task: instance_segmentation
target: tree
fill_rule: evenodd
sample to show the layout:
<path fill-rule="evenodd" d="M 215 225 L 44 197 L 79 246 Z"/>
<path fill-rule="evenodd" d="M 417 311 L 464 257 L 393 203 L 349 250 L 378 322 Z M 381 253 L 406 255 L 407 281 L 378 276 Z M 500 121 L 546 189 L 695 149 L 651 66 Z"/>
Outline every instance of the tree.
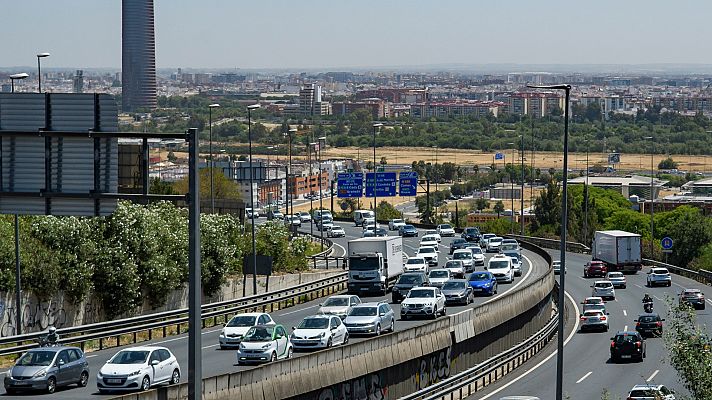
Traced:
<path fill-rule="evenodd" d="M 149 194 L 155 194 L 172 195 L 176 194 L 172 184 L 170 182 L 164 181 L 159 178 L 151 178 L 150 183 Z"/>
<path fill-rule="evenodd" d="M 173 151 L 169 151 L 169 153 L 167 155 L 167 160 L 171 162 L 173 162 L 177 161 L 177 157 L 175 155 Z"/>
<path fill-rule="evenodd" d="M 560 232 L 561 201 L 560 194 L 560 189 L 556 181 L 552 180 L 536 199 L 534 206 L 534 212 L 536 216 L 536 226 L 542 226 L 549 225 L 555 227 L 554 232 Z"/>
<path fill-rule="evenodd" d="M 231 180 L 224 175 L 222 171 L 214 168 L 213 175 L 214 184 L 213 189 L 214 197 L 217 199 L 228 199 L 237 200 L 241 198 L 241 194 L 237 183 Z M 200 195 L 202 199 L 210 199 L 210 168 L 204 168 L 200 170 Z M 184 194 L 188 193 L 188 176 L 174 183 L 174 191 L 180 194 Z"/>
<path fill-rule="evenodd" d="M 495 204 L 494 209 L 494 210 L 497 214 L 499 216 L 504 212 L 505 208 L 503 202 L 500 200 Z"/>
<path fill-rule="evenodd" d="M 385 156 L 382 156 L 380 160 L 380 165 L 387 165 L 387 160 Z"/>
<path fill-rule="evenodd" d="M 385 200 L 381 200 L 378 206 L 377 211 L 377 217 L 381 220 L 387 220 L 401 218 L 402 214 L 392 205 Z"/>
<path fill-rule="evenodd" d="M 677 169 L 678 167 L 678 163 L 673 160 L 671 156 L 659 162 L 661 163 L 658 164 L 658 169 L 661 170 L 666 170 Z"/>
<path fill-rule="evenodd" d="M 481 211 L 488 208 L 489 206 L 489 201 L 486 199 L 481 197 L 476 200 L 476 209 L 479 211 Z"/>

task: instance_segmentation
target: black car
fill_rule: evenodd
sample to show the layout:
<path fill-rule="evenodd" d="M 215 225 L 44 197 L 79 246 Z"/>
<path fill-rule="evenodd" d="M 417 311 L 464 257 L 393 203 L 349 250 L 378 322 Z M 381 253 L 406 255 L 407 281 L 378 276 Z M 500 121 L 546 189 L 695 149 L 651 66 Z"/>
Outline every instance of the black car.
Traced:
<path fill-rule="evenodd" d="M 453 254 L 454 250 L 461 249 L 466 248 L 464 247 L 468 245 L 468 242 L 464 239 L 460 238 L 456 238 L 451 241 L 450 246 L 449 254 Z"/>
<path fill-rule="evenodd" d="M 611 338 L 612 341 L 610 346 L 611 362 L 619 362 L 622 360 L 634 359 L 642 362 L 646 355 L 646 345 L 645 340 L 639 332 L 629 331 L 619 331 L 615 336 Z"/>
<path fill-rule="evenodd" d="M 478 228 L 470 227 L 464 229 L 463 233 L 461 234 L 461 238 L 465 239 L 468 242 L 479 242 L 480 240 L 481 234 Z"/>
<path fill-rule="evenodd" d="M 399 228 L 399 235 L 403 237 L 418 237 L 418 230 L 412 225 L 408 224 Z"/>
<path fill-rule="evenodd" d="M 400 303 L 407 295 L 411 288 L 421 286 L 426 286 L 429 282 L 428 278 L 425 272 L 408 272 L 401 275 L 396 282 L 392 291 L 392 303 Z"/>
<path fill-rule="evenodd" d="M 659 314 L 655 313 L 647 313 L 637 316 L 639 317 L 635 320 L 636 324 L 636 331 L 642 335 L 646 335 L 661 336 L 663 331 L 663 322 L 665 319 L 661 318 Z"/>

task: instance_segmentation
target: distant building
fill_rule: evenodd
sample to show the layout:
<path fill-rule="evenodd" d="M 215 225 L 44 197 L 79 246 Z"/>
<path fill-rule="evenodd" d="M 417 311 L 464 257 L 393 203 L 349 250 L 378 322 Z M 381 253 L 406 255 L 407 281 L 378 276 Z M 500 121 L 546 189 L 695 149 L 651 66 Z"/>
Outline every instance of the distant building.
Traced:
<path fill-rule="evenodd" d="M 473 115 L 479 118 L 485 117 L 490 114 L 498 116 L 506 106 L 506 103 L 485 101 L 451 101 L 447 102 L 433 102 L 414 104 L 410 104 L 410 115 L 414 118 L 426 119 L 432 117 L 437 117 L 446 118 L 463 116 L 468 115 Z"/>
<path fill-rule="evenodd" d="M 154 109 L 157 105 L 157 94 L 155 54 L 154 13 L 153 0 L 122 0 L 122 107 L 124 112 L 145 108 Z"/>
<path fill-rule="evenodd" d="M 73 78 L 73 92 L 76 93 L 83 93 L 84 82 L 83 77 L 83 71 L 81 70 L 77 70 L 75 75 Z"/>
<path fill-rule="evenodd" d="M 302 115 L 312 116 L 317 115 L 329 115 L 331 111 L 330 103 L 322 101 L 322 87 L 317 84 L 310 84 L 304 86 L 300 89 L 298 102 L 299 106 L 299 113 Z"/>
<path fill-rule="evenodd" d="M 607 189 L 615 190 L 622 194 L 624 197 L 629 198 L 634 195 L 642 198 L 649 199 L 653 198 L 658 199 L 661 188 L 668 182 L 656 179 L 653 180 L 653 197 L 651 197 L 651 178 L 643 176 L 634 175 L 625 177 L 613 176 L 588 176 L 588 184 L 592 186 Z M 586 176 L 568 180 L 569 184 L 586 184 Z"/>
<path fill-rule="evenodd" d="M 555 93 L 539 92 L 522 92 L 511 94 L 508 98 L 508 113 L 521 116 L 528 115 L 538 118 L 544 117 L 550 115 L 556 108 L 560 111 L 564 109 L 564 105 L 565 99 L 561 96 Z"/>
<path fill-rule="evenodd" d="M 370 111 L 374 119 L 387 118 L 390 116 L 389 108 L 390 108 L 388 103 L 378 98 L 371 99 L 364 99 L 363 101 L 351 102 L 336 102 L 332 104 L 332 115 L 347 115 L 359 109 L 365 109 Z"/>
<path fill-rule="evenodd" d="M 379 89 L 359 90 L 354 97 L 359 100 L 374 98 L 378 98 L 391 103 L 408 104 L 423 103 L 431 100 L 428 88 L 420 89 L 394 88 L 383 88 Z"/>

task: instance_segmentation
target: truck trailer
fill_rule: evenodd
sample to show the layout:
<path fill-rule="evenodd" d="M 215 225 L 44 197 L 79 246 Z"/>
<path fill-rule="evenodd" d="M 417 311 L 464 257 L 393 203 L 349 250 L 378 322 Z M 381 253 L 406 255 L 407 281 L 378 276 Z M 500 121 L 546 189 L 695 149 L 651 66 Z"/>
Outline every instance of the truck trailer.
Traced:
<path fill-rule="evenodd" d="M 607 266 L 609 271 L 619 271 L 631 273 L 635 273 L 642 269 L 641 244 L 641 235 L 618 230 L 611 230 L 609 231 L 596 231 L 592 245 L 592 254 L 593 260 L 599 260 L 604 262 Z"/>
<path fill-rule="evenodd" d="M 348 242 L 348 292 L 351 294 L 376 293 L 384 295 L 391 289 L 397 279 L 403 272 L 404 265 L 403 260 L 403 246 L 401 237 L 392 236 L 384 237 L 369 237 L 352 240 Z"/>

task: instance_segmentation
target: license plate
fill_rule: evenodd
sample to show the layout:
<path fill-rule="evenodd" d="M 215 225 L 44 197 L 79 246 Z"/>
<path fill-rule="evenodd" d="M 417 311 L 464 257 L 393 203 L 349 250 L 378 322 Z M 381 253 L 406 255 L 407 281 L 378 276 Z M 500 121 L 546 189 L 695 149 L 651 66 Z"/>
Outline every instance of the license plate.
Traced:
<path fill-rule="evenodd" d="M 626 358 L 631 358 L 631 355 L 622 355 L 621 358 L 628 359 Z"/>
<path fill-rule="evenodd" d="M 107 383 L 113 383 L 117 384 L 121 383 L 121 379 L 107 379 Z"/>
<path fill-rule="evenodd" d="M 474 288 L 473 291 L 478 292 L 482 291 L 482 289 L 480 288 Z"/>
<path fill-rule="evenodd" d="M 369 288 L 363 287 L 359 289 L 362 291 L 367 291 L 368 289 Z"/>

